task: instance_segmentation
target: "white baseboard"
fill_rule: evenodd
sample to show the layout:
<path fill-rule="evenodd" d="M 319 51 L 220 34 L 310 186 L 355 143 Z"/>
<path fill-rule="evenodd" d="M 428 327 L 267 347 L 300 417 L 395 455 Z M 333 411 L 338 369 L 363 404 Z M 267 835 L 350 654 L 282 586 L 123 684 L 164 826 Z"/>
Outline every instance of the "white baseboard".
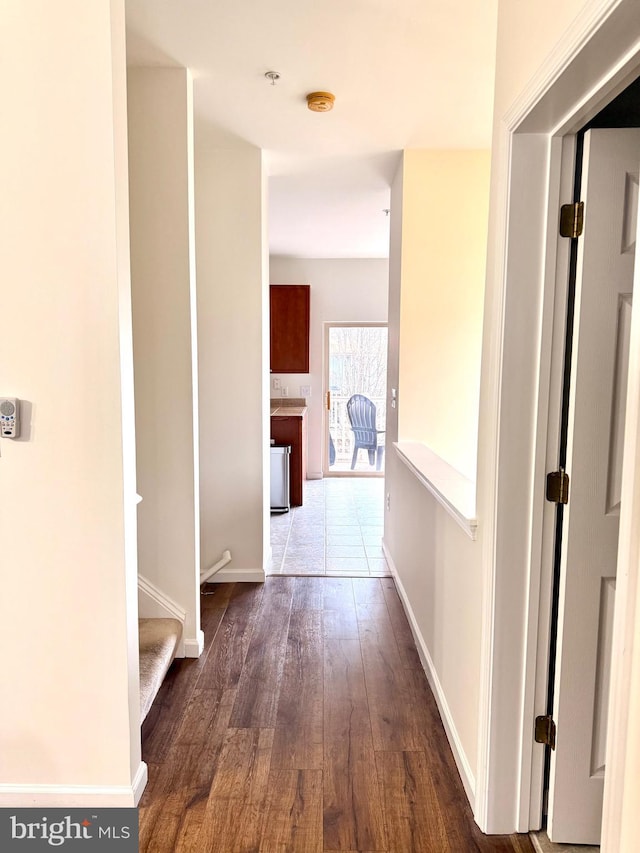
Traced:
<path fill-rule="evenodd" d="M 199 658 L 204 649 L 204 634 L 201 629 L 195 639 L 184 639 L 184 657 L 189 658 Z"/>
<path fill-rule="evenodd" d="M 306 479 L 309 480 L 316 480 L 323 479 L 323 475 L 322 471 L 318 472 L 310 472 L 308 471 L 306 475 Z"/>
<path fill-rule="evenodd" d="M 382 546 L 386 559 L 391 571 L 414 637 L 422 665 L 435 698 L 442 720 L 464 788 L 472 808 L 474 808 L 476 780 L 460 739 L 440 681 L 427 646 L 404 588 L 395 565 L 384 540 Z"/>
<path fill-rule="evenodd" d="M 209 579 L 208 583 L 222 583 L 245 582 L 264 582 L 266 576 L 265 571 L 261 568 L 251 569 L 223 568 Z"/>
<path fill-rule="evenodd" d="M 145 761 L 141 761 L 133 781 L 134 806 L 137 806 L 141 798 L 148 781 L 148 767 Z"/>
<path fill-rule="evenodd" d="M 131 785 L 127 786 L 55 785 L 0 784 L 0 808 L 62 808 L 91 807 L 100 808 L 137 807 L 148 780 L 148 770 L 145 762 L 141 762 Z"/>

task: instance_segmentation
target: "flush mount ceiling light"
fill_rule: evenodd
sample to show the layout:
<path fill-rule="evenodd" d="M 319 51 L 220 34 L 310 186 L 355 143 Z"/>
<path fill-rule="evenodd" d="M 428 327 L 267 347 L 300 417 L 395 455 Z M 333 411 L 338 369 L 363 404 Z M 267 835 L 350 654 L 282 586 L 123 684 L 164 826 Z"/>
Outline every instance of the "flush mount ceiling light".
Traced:
<path fill-rule="evenodd" d="M 316 112 L 326 112 L 332 110 L 335 100 L 335 96 L 328 92 L 314 92 L 307 95 L 307 104 L 309 109 Z"/>

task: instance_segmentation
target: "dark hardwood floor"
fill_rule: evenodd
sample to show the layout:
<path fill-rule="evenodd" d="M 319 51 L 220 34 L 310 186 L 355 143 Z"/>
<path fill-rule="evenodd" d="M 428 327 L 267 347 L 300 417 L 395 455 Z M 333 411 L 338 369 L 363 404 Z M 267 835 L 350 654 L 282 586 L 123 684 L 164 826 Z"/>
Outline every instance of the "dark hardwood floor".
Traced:
<path fill-rule="evenodd" d="M 175 661 L 143 726 L 143 758 L 148 764 L 150 781 L 140 804 L 140 851 L 219 851 L 223 853 L 321 853 L 326 850 L 371 853 L 465 853 L 469 851 L 534 851 L 527 836 L 484 836 L 475 825 L 392 578 L 269 577 L 265 584 L 230 584 L 207 587 L 216 594 L 201 597 L 205 650 L 200 659 Z"/>

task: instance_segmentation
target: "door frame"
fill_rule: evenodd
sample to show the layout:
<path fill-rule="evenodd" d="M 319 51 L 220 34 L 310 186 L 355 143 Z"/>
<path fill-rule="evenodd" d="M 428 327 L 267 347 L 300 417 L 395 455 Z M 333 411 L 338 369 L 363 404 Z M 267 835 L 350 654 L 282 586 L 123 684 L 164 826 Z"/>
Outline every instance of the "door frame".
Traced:
<path fill-rule="evenodd" d="M 388 328 L 388 321 L 341 321 L 323 321 L 322 382 L 322 474 L 323 478 L 355 477 L 384 478 L 384 472 L 331 471 L 329 464 L 329 444 L 328 439 L 329 429 L 326 400 L 329 389 L 329 337 L 331 328 L 346 327 L 375 327 Z"/>
<path fill-rule="evenodd" d="M 488 508 L 482 529 L 483 596 L 478 754 L 474 816 L 485 833 L 525 832 L 540 827 L 542 800 L 543 748 L 533 742 L 533 719 L 545 710 L 548 663 L 549 593 L 554 512 L 544 498 L 546 471 L 556 466 L 559 418 L 558 323 L 564 312 L 569 244 L 557 235 L 558 207 L 572 198 L 567 189 L 567 166 L 572 162 L 576 131 L 640 74 L 640 41 L 636 0 L 592 0 L 507 114 L 501 118 L 493 153 L 494 247 L 487 278 L 482 401 L 487 408 L 480 441 L 489 454 L 485 475 L 479 478 L 479 504 Z M 640 315 L 633 309 L 619 549 L 617 606 L 615 612 L 602 850 L 618 851 L 626 817 L 623 797 L 625 770 L 632 758 L 627 745 L 640 748 L 632 729 L 640 710 L 630 706 L 632 679 L 640 674 L 640 642 L 634 643 L 640 538 Z"/>

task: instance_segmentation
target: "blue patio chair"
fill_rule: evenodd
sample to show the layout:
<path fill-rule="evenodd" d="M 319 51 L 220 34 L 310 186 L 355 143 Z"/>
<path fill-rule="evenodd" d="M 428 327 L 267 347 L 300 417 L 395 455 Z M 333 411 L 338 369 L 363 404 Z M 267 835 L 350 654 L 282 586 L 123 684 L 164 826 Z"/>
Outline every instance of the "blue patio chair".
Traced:
<path fill-rule="evenodd" d="M 351 396 L 347 403 L 347 412 L 354 437 L 354 450 L 351 465 L 351 470 L 355 468 L 359 448 L 367 450 L 370 465 L 376 464 L 376 470 L 380 472 L 384 450 L 384 442 L 379 441 L 379 436 L 383 435 L 385 431 L 376 429 L 376 405 L 368 398 L 360 393 Z"/>

